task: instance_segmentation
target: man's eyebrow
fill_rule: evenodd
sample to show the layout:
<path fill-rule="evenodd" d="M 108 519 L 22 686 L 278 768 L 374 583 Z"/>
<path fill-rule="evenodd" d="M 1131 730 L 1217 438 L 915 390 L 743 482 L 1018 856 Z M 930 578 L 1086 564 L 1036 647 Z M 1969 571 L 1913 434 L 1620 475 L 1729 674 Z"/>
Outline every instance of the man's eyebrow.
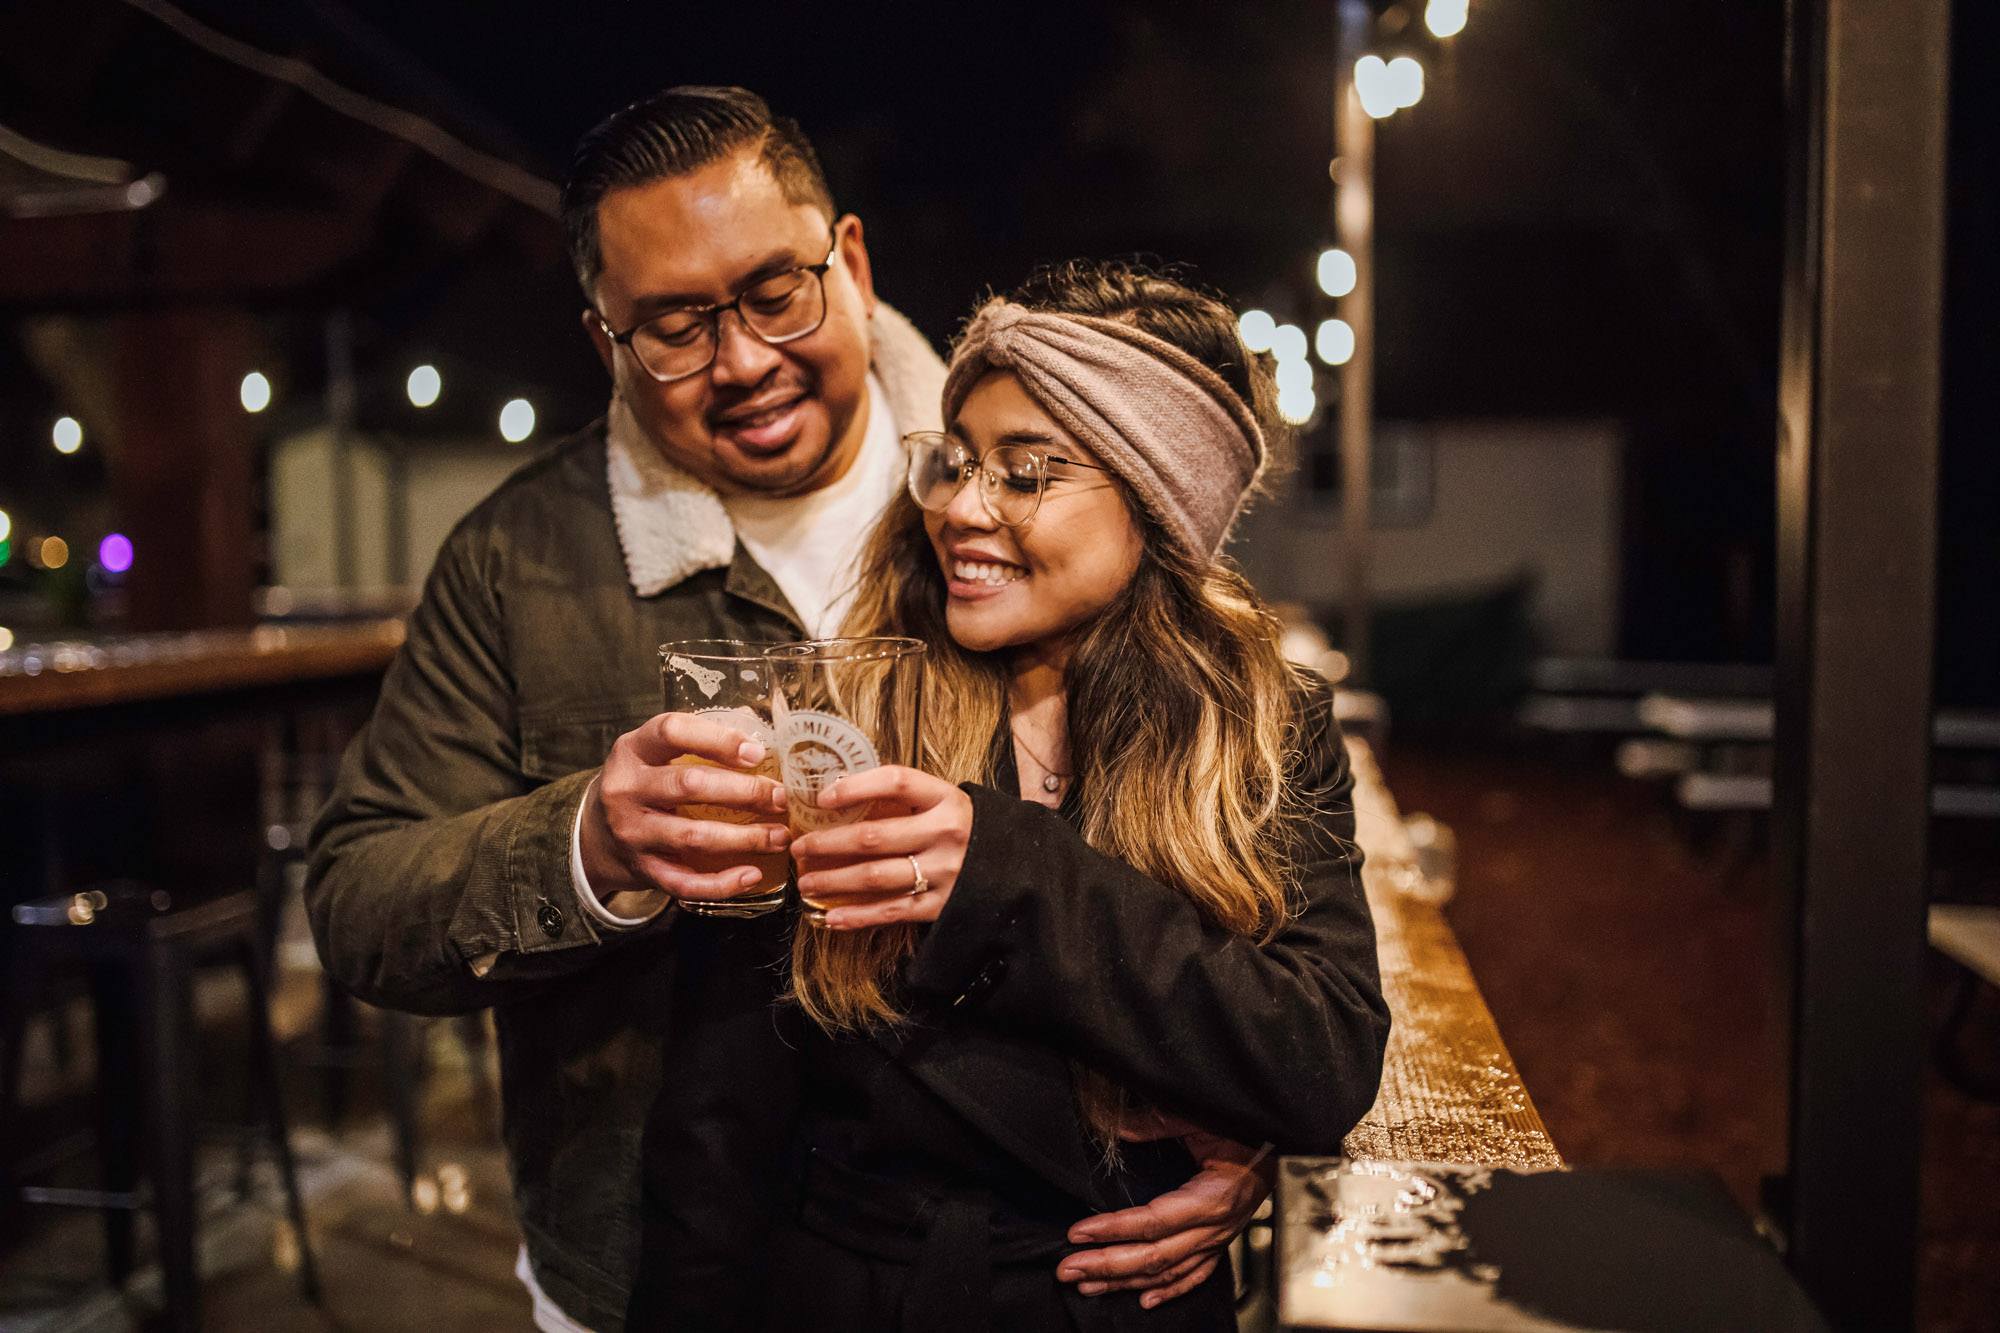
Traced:
<path fill-rule="evenodd" d="M 801 267 L 802 262 L 791 248 L 770 252 L 742 277 L 729 293 L 732 297 L 754 285 L 788 270 Z M 649 293 L 636 298 L 633 303 L 634 313 L 647 316 L 678 308 L 713 305 L 710 292 L 693 293 Z"/>

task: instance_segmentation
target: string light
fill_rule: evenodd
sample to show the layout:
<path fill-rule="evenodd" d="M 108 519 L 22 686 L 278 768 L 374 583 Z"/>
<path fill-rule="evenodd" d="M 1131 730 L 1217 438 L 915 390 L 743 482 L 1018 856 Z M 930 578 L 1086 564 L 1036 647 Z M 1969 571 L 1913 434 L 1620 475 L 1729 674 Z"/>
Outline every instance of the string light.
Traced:
<path fill-rule="evenodd" d="M 1433 35 L 1439 38 L 1447 38 L 1457 35 L 1466 25 L 1468 18 L 1469 0 L 1429 0 L 1425 14 L 1425 23 Z"/>
<path fill-rule="evenodd" d="M 100 543 L 97 562 L 108 572 L 121 574 L 129 571 L 133 562 L 133 546 L 129 538 L 119 533 L 111 533 L 104 537 Z"/>
<path fill-rule="evenodd" d="M 1422 66 L 1414 57 L 1402 56 L 1388 62 L 1385 71 L 1390 91 L 1398 108 L 1411 108 L 1420 101 L 1424 92 L 1424 71 Z"/>
<path fill-rule="evenodd" d="M 73 454 L 80 448 L 83 438 L 82 426 L 75 418 L 64 416 L 57 419 L 52 430 L 53 444 L 57 451 L 65 455 Z"/>
<path fill-rule="evenodd" d="M 1383 119 L 1393 114 L 1399 105 L 1391 88 L 1386 63 L 1378 56 L 1371 54 L 1362 57 L 1357 61 L 1354 72 L 1355 89 L 1364 110 L 1372 119 Z"/>
<path fill-rule="evenodd" d="M 1317 279 L 1322 290 L 1327 296 L 1337 298 L 1345 296 L 1352 292 L 1358 282 L 1358 269 L 1351 255 L 1339 248 L 1329 248 L 1320 254 L 1317 267 Z"/>
<path fill-rule="evenodd" d="M 410 403 L 420 408 L 432 406 L 438 399 L 441 392 L 441 376 L 434 366 L 426 364 L 414 368 L 408 376 L 406 388 Z"/>
<path fill-rule="evenodd" d="M 1303 361 L 1307 352 L 1307 341 L 1303 330 L 1292 324 L 1279 325 L 1273 335 L 1271 350 L 1280 363 L 1288 361 Z"/>
<path fill-rule="evenodd" d="M 252 371 L 243 378 L 240 387 L 240 401 L 246 412 L 257 413 L 266 409 L 272 400 L 271 382 L 260 372 Z"/>
<path fill-rule="evenodd" d="M 1274 377 L 1281 394 L 1286 392 L 1311 391 L 1314 381 L 1314 374 L 1310 365 L 1305 360 L 1284 360 L 1276 366 Z"/>
<path fill-rule="evenodd" d="M 518 443 L 525 440 L 532 434 L 535 424 L 535 413 L 531 404 L 524 398 L 515 398 L 504 405 L 499 416 L 499 427 L 502 438 L 511 443 Z"/>
<path fill-rule="evenodd" d="M 1315 351 L 1321 361 L 1331 366 L 1343 365 L 1351 359 L 1355 350 L 1356 342 L 1354 330 L 1345 320 L 1334 318 L 1323 321 L 1318 327 L 1315 336 Z"/>
<path fill-rule="evenodd" d="M 1256 353 L 1271 351 L 1273 337 L 1277 327 L 1275 319 L 1266 311 L 1259 309 L 1249 309 L 1241 315 L 1238 322 L 1239 334 L 1247 350 Z"/>

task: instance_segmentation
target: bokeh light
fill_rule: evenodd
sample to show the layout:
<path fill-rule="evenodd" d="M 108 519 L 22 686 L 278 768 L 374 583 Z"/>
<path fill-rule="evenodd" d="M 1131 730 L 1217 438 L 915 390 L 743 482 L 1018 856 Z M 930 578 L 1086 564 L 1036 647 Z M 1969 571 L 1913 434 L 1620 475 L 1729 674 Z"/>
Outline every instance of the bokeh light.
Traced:
<path fill-rule="evenodd" d="M 1448 38 L 1462 31 L 1468 20 L 1469 0 L 1429 0 L 1425 14 L 1425 23 L 1433 35 L 1439 38 Z"/>
<path fill-rule="evenodd" d="M 1314 374 L 1309 364 L 1303 360 L 1286 360 L 1280 362 L 1276 368 L 1274 378 L 1281 393 L 1303 389 L 1310 391 L 1314 383 Z"/>
<path fill-rule="evenodd" d="M 1310 420 L 1317 406 L 1314 392 L 1310 387 L 1281 389 L 1278 395 L 1277 406 L 1280 416 L 1288 423 L 1294 425 L 1304 425 Z"/>
<path fill-rule="evenodd" d="M 245 410 L 252 413 L 261 412 L 269 406 L 272 396 L 270 381 L 260 372 L 252 371 L 243 378 L 240 388 L 240 401 Z"/>
<path fill-rule="evenodd" d="M 1337 298 L 1346 296 L 1354 290 L 1358 279 L 1358 272 L 1354 259 L 1345 251 L 1338 248 L 1329 248 L 1321 253 L 1317 267 L 1317 280 L 1322 290 L 1327 296 Z"/>
<path fill-rule="evenodd" d="M 531 404 L 524 398 L 515 398 L 504 405 L 499 416 L 499 427 L 502 437 L 511 444 L 526 440 L 532 433 L 535 425 L 535 413 Z"/>
<path fill-rule="evenodd" d="M 54 446 L 57 451 L 66 455 L 75 453 L 80 447 L 83 439 L 82 427 L 74 417 L 62 416 L 54 424 L 52 435 Z"/>
<path fill-rule="evenodd" d="M 1386 70 L 1390 90 L 1399 109 L 1415 106 L 1421 100 L 1424 90 L 1424 71 L 1422 66 L 1414 57 L 1402 56 L 1388 63 Z"/>
<path fill-rule="evenodd" d="M 1308 344 L 1303 330 L 1292 324 L 1278 326 L 1273 336 L 1271 350 L 1280 362 L 1291 361 L 1303 361 L 1307 353 Z"/>
<path fill-rule="evenodd" d="M 0 509 L 0 541 L 5 541 L 11 533 L 11 518 L 6 511 Z"/>
<path fill-rule="evenodd" d="M 1277 327 L 1275 319 L 1266 311 L 1259 309 L 1252 309 L 1244 311 L 1238 322 L 1239 333 L 1247 350 L 1257 354 L 1271 350 L 1273 336 Z"/>
<path fill-rule="evenodd" d="M 12 648 L 15 638 L 12 630 L 0 625 L 0 652 L 4 652 Z"/>
<path fill-rule="evenodd" d="M 40 546 L 40 557 L 42 565 L 48 569 L 59 569 L 68 563 L 69 549 L 67 544 L 61 537 L 51 536 L 44 539 Z"/>
<path fill-rule="evenodd" d="M 1372 54 L 1359 58 L 1354 69 L 1354 88 L 1365 112 L 1374 119 L 1383 119 L 1393 114 L 1399 105 L 1390 83 L 1386 63 L 1378 56 Z"/>
<path fill-rule="evenodd" d="M 425 364 L 412 369 L 408 377 L 406 387 L 410 402 L 417 407 L 429 407 L 437 401 L 441 392 L 441 375 L 433 365 Z"/>
<path fill-rule="evenodd" d="M 131 541 L 122 534 L 113 532 L 104 537 L 100 543 L 97 562 L 108 572 L 121 574 L 130 570 L 133 560 L 133 547 Z"/>
<path fill-rule="evenodd" d="M 1317 328 L 1315 338 L 1315 352 L 1324 363 L 1334 366 L 1345 364 L 1352 358 L 1355 350 L 1355 335 L 1353 329 L 1345 320 L 1336 318 L 1323 321 Z"/>

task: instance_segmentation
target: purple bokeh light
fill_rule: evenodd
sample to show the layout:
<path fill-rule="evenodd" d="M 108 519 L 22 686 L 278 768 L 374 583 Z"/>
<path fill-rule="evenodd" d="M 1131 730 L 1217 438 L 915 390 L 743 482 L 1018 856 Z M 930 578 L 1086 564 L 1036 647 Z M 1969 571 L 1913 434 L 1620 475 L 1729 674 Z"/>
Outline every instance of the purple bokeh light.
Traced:
<path fill-rule="evenodd" d="M 124 534 L 112 533 L 101 539 L 98 555 L 99 564 L 108 572 L 121 574 L 129 570 L 133 561 L 133 544 Z"/>

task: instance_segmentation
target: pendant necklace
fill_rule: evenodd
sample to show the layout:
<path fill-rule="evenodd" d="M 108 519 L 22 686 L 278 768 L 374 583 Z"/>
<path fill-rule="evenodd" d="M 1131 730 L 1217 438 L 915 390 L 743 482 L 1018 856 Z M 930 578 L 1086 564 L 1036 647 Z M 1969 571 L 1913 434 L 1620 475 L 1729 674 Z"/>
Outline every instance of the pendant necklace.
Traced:
<path fill-rule="evenodd" d="M 1014 731 L 1014 739 L 1021 749 L 1045 771 L 1040 785 L 1046 793 L 1054 794 L 1060 791 L 1062 783 L 1068 781 L 1074 774 L 1059 774 L 1031 748 L 1027 744 L 1018 731 Z"/>

